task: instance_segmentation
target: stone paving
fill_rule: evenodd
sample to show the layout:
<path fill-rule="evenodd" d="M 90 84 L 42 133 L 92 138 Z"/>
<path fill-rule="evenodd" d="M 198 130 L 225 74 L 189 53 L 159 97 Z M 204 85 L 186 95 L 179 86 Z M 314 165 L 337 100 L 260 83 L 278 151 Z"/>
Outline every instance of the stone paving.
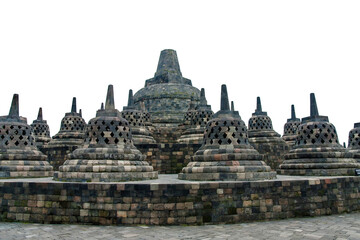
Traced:
<path fill-rule="evenodd" d="M 184 226 L 158 226 L 154 227 L 144 226 L 129 227 L 121 226 L 100 226 L 78 225 L 61 225 L 39 224 L 13 223 L 0 223 L 0 239 L 12 240 L 23 239 L 110 239 L 165 239 L 169 240 L 176 239 L 253 239 L 315 239 L 328 240 L 332 239 L 343 240 L 347 239 L 354 240 L 360 239 L 360 212 L 348 214 L 327 216 L 312 218 L 300 218 L 276 221 L 248 223 L 227 225 Z"/>

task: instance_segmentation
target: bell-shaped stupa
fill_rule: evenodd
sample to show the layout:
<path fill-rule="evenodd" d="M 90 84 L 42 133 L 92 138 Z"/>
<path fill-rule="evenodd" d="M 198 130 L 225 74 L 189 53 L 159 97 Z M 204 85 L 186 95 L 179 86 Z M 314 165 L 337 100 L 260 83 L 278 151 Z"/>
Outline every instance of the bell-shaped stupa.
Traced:
<path fill-rule="evenodd" d="M 42 109 L 40 106 L 38 113 L 37 119 L 33 121 L 33 122 L 30 126 L 33 128 L 36 145 L 37 147 L 41 147 L 47 144 L 51 140 L 49 126 L 46 120 L 43 120 Z"/>
<path fill-rule="evenodd" d="M 283 155 L 288 151 L 289 147 L 286 143 L 275 130 L 273 130 L 272 120 L 267 114 L 267 112 L 262 111 L 261 99 L 257 96 L 257 104 L 256 109 L 252 116 L 249 120 L 248 128 L 249 141 L 252 146 L 262 154 L 264 155 L 264 161 L 273 169 L 277 169 L 284 159 Z"/>
<path fill-rule="evenodd" d="M 86 138 L 86 143 L 83 148 L 79 148 L 70 154 L 68 160 L 59 168 L 59 172 L 55 172 L 54 179 L 58 180 L 67 181 L 94 182 L 114 182 L 153 179 L 157 178 L 157 172 L 153 171 L 153 167 L 148 164 L 145 160 L 146 156 L 142 154 L 133 144 L 132 135 L 128 121 L 121 117 L 121 113 L 115 108 L 113 90 L 113 86 L 109 84 L 106 100 L 105 109 L 97 110 L 96 117 L 90 120 L 87 127 Z"/>
<path fill-rule="evenodd" d="M 191 157 L 191 161 L 187 166 L 183 168 L 181 173 L 179 173 L 179 179 L 188 180 L 196 180 L 200 181 L 211 180 L 248 180 L 271 179 L 276 178 L 276 173 L 271 170 L 262 160 L 262 156 L 249 144 L 246 125 L 239 115 L 238 111 L 230 111 L 229 102 L 227 92 L 226 85 L 222 85 L 221 94 L 221 110 L 214 114 L 212 119 L 207 124 L 204 136 L 203 144 L 199 150 Z"/>
<path fill-rule="evenodd" d="M 154 127 L 152 123 L 151 114 L 146 110 L 145 103 L 142 101 L 139 106 L 140 106 L 140 111 L 142 112 L 145 126 L 150 132 L 153 132 L 154 131 Z"/>
<path fill-rule="evenodd" d="M 298 127 L 301 123 L 299 118 L 296 118 L 295 109 L 294 105 L 291 105 L 291 118 L 289 119 L 287 119 L 287 123 L 285 123 L 284 128 L 284 133 L 282 137 L 285 142 L 291 147 L 295 144 L 295 142 L 297 135 L 297 129 Z"/>
<path fill-rule="evenodd" d="M 31 177 L 48 177 L 53 175 L 53 168 L 47 161 L 47 156 L 42 153 L 37 149 L 35 141 L 32 127 L 27 124 L 27 119 L 23 117 L 19 116 L 19 95 L 14 93 L 9 115 L 0 117 L 0 178 Z"/>
<path fill-rule="evenodd" d="M 155 139 L 151 136 L 151 134 L 145 125 L 145 121 L 143 112 L 135 108 L 133 98 L 133 93 L 131 89 L 129 91 L 128 101 L 128 105 L 125 107 L 123 107 L 123 111 L 121 113 L 122 117 L 127 120 L 131 129 L 133 142 L 135 145 L 140 144 L 147 144 L 156 143 Z"/>
<path fill-rule="evenodd" d="M 360 164 L 356 162 L 351 153 L 347 152 L 345 148 L 339 144 L 337 133 L 334 125 L 330 123 L 327 116 L 320 116 L 318 112 L 315 96 L 312 92 L 310 95 L 310 116 L 302 119 L 301 125 L 298 128 L 295 146 L 285 156 L 285 160 L 278 171 L 280 174 L 289 175 L 305 175 L 324 176 L 347 175 L 355 175 L 355 169 L 360 169 Z"/>
<path fill-rule="evenodd" d="M 84 119 L 82 118 L 81 114 L 77 112 L 76 98 L 74 97 L 72 101 L 72 105 L 71 112 L 66 113 L 64 117 L 61 122 L 60 131 L 54 136 L 52 141 L 48 144 L 52 146 L 59 145 L 64 145 L 68 146 L 71 145 L 80 146 L 84 143 L 86 123 Z"/>
<path fill-rule="evenodd" d="M 60 131 L 56 135 L 52 137 L 51 141 L 47 144 L 38 148 L 48 156 L 48 160 L 54 168 L 54 170 L 58 170 L 59 166 L 63 164 L 66 159 L 67 154 L 71 153 L 73 151 L 84 144 L 86 123 L 81 115 L 81 111 L 77 113 L 76 99 L 74 96 L 72 103 L 71 112 L 66 113 L 61 122 Z"/>
<path fill-rule="evenodd" d="M 190 107 L 187 113 L 190 113 L 185 116 L 185 121 L 190 121 L 189 126 L 178 140 L 179 143 L 196 144 L 200 144 L 203 142 L 204 132 L 208 121 L 212 118 L 213 112 L 210 105 L 208 105 L 205 95 L 205 89 L 202 87 L 200 97 L 200 104 L 195 107 Z M 190 119 L 186 119 L 187 117 Z"/>
<path fill-rule="evenodd" d="M 347 151 L 353 154 L 354 154 L 354 158 L 360 163 L 360 122 L 354 124 L 354 128 L 350 130 L 348 140 L 348 146 Z M 344 144 L 345 146 L 345 143 Z"/>
<path fill-rule="evenodd" d="M 169 126 L 173 125 L 175 127 L 182 122 L 184 114 L 187 112 L 190 101 L 192 97 L 197 102 L 199 101 L 200 91 L 196 88 L 192 86 L 191 80 L 184 78 L 181 73 L 176 51 L 169 49 L 161 51 L 156 73 L 153 78 L 146 80 L 145 87 L 136 92 L 134 96 L 134 103 L 137 107 L 142 102 L 144 102 L 147 110 L 148 110 L 152 117 L 153 124 L 160 126 L 164 125 Z"/>

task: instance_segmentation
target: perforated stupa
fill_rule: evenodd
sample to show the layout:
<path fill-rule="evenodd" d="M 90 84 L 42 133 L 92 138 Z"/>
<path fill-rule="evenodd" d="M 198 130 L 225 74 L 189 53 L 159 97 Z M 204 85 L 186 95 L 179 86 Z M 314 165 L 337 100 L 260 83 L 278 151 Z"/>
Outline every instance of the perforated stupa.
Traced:
<path fill-rule="evenodd" d="M 46 120 L 43 120 L 42 109 L 40 106 L 38 113 L 37 119 L 33 121 L 33 122 L 30 126 L 33 128 L 35 140 L 37 146 L 40 147 L 47 144 L 51 140 L 49 126 Z"/>
<path fill-rule="evenodd" d="M 14 94 L 9 113 L 9 115 L 0 117 L 0 178 L 13 178 L 20 177 L 18 178 L 31 177 L 48 177 L 53 175 L 53 168 L 47 161 L 47 156 L 42 153 L 37 149 L 35 141 L 32 127 L 27 124 L 27 118 L 19 116 L 19 98 L 18 94 Z"/>
<path fill-rule="evenodd" d="M 351 153 L 347 152 L 345 148 L 339 144 L 337 133 L 334 125 L 330 123 L 327 116 L 320 116 L 318 112 L 315 96 L 312 92 L 310 95 L 310 116 L 302 119 L 301 125 L 298 128 L 296 142 L 294 147 L 289 153 L 285 155 L 285 160 L 280 167 L 279 173 L 286 175 L 315 175 L 322 176 L 345 175 L 355 175 L 355 169 L 360 168 L 360 164 L 356 162 Z"/>
<path fill-rule="evenodd" d="M 86 142 L 85 147 L 77 149 L 69 155 L 69 160 L 65 161 L 64 165 L 59 168 L 59 172 L 55 172 L 54 179 L 58 180 L 69 181 L 94 182 L 111 182 L 152 179 L 157 178 L 157 172 L 153 171 L 153 167 L 148 164 L 145 160 L 146 156 L 144 155 L 134 146 L 129 123 L 122 117 L 120 112 L 115 107 L 113 90 L 113 86 L 109 84 L 106 100 L 105 109 L 97 110 L 96 117 L 90 120 L 86 133 Z"/>
<path fill-rule="evenodd" d="M 257 96 L 257 103 L 255 111 L 252 116 L 249 120 L 248 127 L 249 142 L 259 153 L 264 154 L 264 161 L 273 169 L 277 169 L 283 160 L 283 154 L 288 151 L 289 147 L 286 143 L 280 136 L 273 128 L 272 122 L 271 118 L 267 114 L 267 112 L 262 111 L 261 99 Z"/>
<path fill-rule="evenodd" d="M 133 140 L 134 144 L 139 144 L 156 143 L 155 139 L 151 136 L 151 134 L 145 125 L 145 121 L 149 121 L 144 119 L 144 114 L 141 110 L 137 110 L 134 105 L 133 96 L 132 90 L 130 88 L 129 92 L 128 101 L 128 106 L 124 107 L 122 112 L 121 113 L 122 117 L 127 120 L 131 129 L 132 135 Z"/>
<path fill-rule="evenodd" d="M 82 118 L 81 114 L 77 112 L 76 98 L 74 96 L 72 103 L 71 112 L 66 113 L 64 117 L 61 122 L 60 130 L 53 138 L 49 143 L 49 147 L 58 146 L 72 146 L 70 145 L 80 146 L 84 143 L 86 123 L 84 119 Z"/>
<path fill-rule="evenodd" d="M 298 127 L 301 123 L 299 118 L 296 118 L 295 108 L 294 105 L 291 105 L 291 118 L 289 119 L 287 119 L 287 123 L 285 123 L 284 128 L 284 133 L 282 137 L 284 141 L 288 143 L 288 145 L 292 147 L 295 143 L 297 135 L 297 129 Z"/>
<path fill-rule="evenodd" d="M 181 173 L 179 173 L 179 179 L 190 180 L 197 180 L 201 181 L 210 180 L 248 180 L 271 179 L 276 177 L 276 173 L 271 171 L 270 167 L 265 164 L 262 160 L 262 156 L 249 144 L 246 125 L 242 120 L 237 111 L 231 111 L 229 107 L 229 102 L 227 92 L 226 85 L 222 85 L 221 96 L 221 110 L 217 112 L 207 124 L 204 136 L 203 144 L 199 150 L 191 157 L 191 161 L 187 166 L 183 168 Z"/>
<path fill-rule="evenodd" d="M 190 122 L 188 127 L 179 139 L 179 143 L 198 144 L 203 142 L 204 133 L 206 126 L 207 122 L 212 118 L 213 112 L 210 105 L 208 105 L 205 95 L 205 89 L 202 87 L 200 97 L 200 104 L 196 106 L 190 106 L 190 107 L 186 115 L 184 120 Z"/>

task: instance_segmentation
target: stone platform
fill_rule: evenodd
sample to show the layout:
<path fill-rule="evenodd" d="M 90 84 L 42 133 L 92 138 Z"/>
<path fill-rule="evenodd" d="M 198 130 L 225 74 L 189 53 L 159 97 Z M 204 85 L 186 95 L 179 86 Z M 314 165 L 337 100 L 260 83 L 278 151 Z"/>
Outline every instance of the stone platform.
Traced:
<path fill-rule="evenodd" d="M 276 180 L 250 181 L 195 182 L 176 179 L 178 175 L 159 175 L 159 179 L 120 183 L 92 183 L 60 182 L 54 181 L 50 178 L 28 179 L 6 179 L 0 180 L 0 221 L 15 221 L 39 223 L 66 223 L 110 225 L 114 224 L 125 225 L 135 225 L 139 224 L 154 225 L 190 225 L 235 223 L 252 221 L 282 219 L 293 217 L 326 215 L 357 211 L 360 211 L 360 177 L 318 177 L 278 176 Z"/>

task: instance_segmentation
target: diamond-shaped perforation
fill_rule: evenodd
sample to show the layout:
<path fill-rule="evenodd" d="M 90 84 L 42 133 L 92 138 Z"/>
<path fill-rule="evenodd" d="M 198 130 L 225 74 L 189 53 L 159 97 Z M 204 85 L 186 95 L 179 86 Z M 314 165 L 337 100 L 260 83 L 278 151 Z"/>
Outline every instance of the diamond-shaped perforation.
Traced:
<path fill-rule="evenodd" d="M 334 144 L 338 144 L 338 138 L 337 136 L 335 127 L 330 123 L 316 122 L 309 122 L 303 124 L 298 127 L 298 134 L 296 140 L 296 145 L 306 145 L 304 144 L 313 145 Z"/>
<path fill-rule="evenodd" d="M 204 143 L 211 145 L 229 145 L 248 144 L 247 137 L 247 129 L 243 121 L 233 121 L 217 119 L 215 120 L 210 120 L 207 125 L 207 127 L 204 136 Z"/>
<path fill-rule="evenodd" d="M 86 143 L 91 144 L 89 143 L 96 144 L 132 144 L 131 138 L 133 138 L 131 134 L 130 129 L 124 119 L 115 117 L 107 117 L 109 118 L 101 119 L 97 118 L 89 121 L 89 128 L 88 126 L 89 131 L 89 135 L 86 139 Z"/>
<path fill-rule="evenodd" d="M 0 144 L 1 146 L 9 148 L 9 147 L 20 148 L 26 147 L 28 145 L 34 145 L 34 132 L 33 128 L 28 126 L 27 124 L 14 122 L 14 123 L 9 122 L 9 124 L 5 124 L 1 125 L 0 136 Z"/>
<path fill-rule="evenodd" d="M 262 116 L 262 115 L 260 116 L 252 116 L 249 120 L 249 130 L 272 130 L 273 128 L 271 119 L 267 116 Z"/>
<path fill-rule="evenodd" d="M 348 143 L 348 148 L 353 149 L 360 149 L 360 128 L 355 128 L 351 130 L 350 130 L 349 134 Z"/>

